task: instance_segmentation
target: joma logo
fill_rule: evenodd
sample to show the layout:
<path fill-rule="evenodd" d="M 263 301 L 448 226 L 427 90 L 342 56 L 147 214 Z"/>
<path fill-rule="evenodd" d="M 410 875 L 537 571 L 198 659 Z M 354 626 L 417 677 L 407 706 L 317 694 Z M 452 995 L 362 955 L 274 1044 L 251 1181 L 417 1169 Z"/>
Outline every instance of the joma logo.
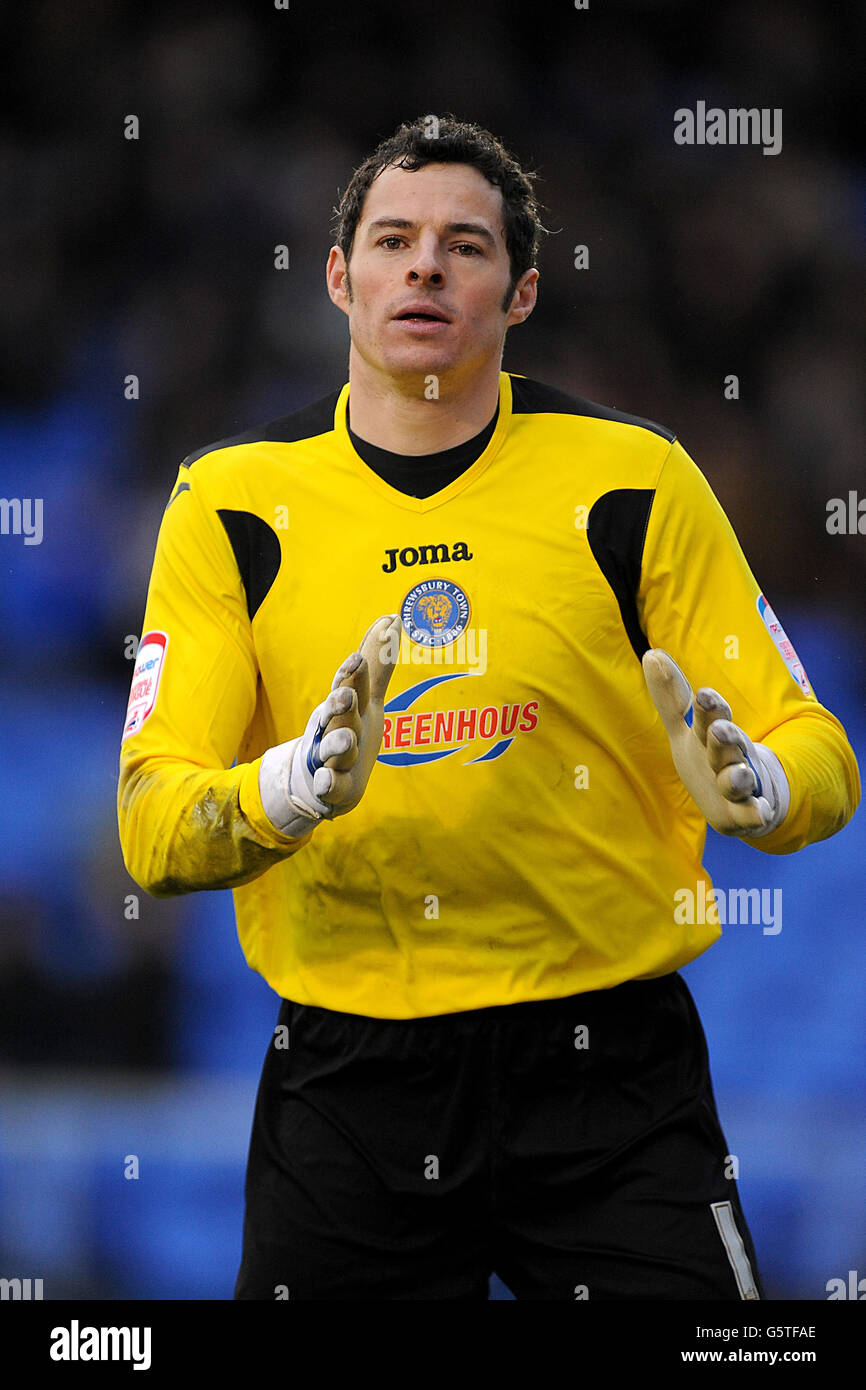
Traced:
<path fill-rule="evenodd" d="M 413 547 L 386 549 L 387 562 L 381 566 L 385 573 L 395 572 L 398 562 L 402 565 L 411 567 L 417 564 L 443 563 L 449 561 L 471 560 L 473 556 L 465 542 L 459 542 L 454 544 L 450 551 L 448 544 L 423 545 L 418 548 Z"/>

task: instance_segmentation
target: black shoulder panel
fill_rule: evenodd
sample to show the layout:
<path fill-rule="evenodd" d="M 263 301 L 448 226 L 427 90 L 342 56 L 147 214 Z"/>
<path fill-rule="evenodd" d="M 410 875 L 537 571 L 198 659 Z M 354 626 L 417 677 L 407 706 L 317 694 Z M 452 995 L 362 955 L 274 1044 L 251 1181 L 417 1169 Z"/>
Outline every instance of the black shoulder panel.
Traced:
<path fill-rule="evenodd" d="M 598 404 L 530 379 L 511 375 L 514 414 L 553 413 L 579 415 L 633 425 L 651 431 L 672 443 L 676 437 L 675 433 L 652 420 L 627 414 L 610 407 Z"/>
<path fill-rule="evenodd" d="M 186 482 L 180 482 L 166 505 L 166 510 L 177 498 L 183 491 L 190 491 L 190 484 Z"/>
<path fill-rule="evenodd" d="M 179 466 L 188 467 L 207 454 L 219 449 L 258 442 L 282 442 L 293 443 L 331 432 L 334 427 L 334 413 L 341 388 L 326 396 L 288 415 L 270 423 L 209 444 L 189 454 Z"/>
<path fill-rule="evenodd" d="M 591 508 L 587 522 L 587 539 L 593 555 L 618 602 L 626 632 L 639 660 L 650 647 L 638 620 L 636 597 L 639 584 L 645 535 L 654 496 L 653 489 L 617 489 L 602 495 Z"/>
<path fill-rule="evenodd" d="M 244 511 L 219 509 L 218 514 L 230 541 L 246 592 L 248 613 L 251 621 L 270 589 L 279 570 L 281 559 L 280 543 L 274 529 L 257 515 Z"/>

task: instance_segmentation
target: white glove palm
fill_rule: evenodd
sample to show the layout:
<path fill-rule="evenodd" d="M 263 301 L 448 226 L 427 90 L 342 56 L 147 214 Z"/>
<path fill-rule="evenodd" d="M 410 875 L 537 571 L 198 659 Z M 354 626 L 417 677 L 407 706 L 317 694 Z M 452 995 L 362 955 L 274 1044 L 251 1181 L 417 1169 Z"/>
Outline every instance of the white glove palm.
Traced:
<path fill-rule="evenodd" d="M 700 688 L 693 700 L 691 687 L 677 664 L 662 649 L 652 649 L 644 655 L 642 663 L 647 685 L 669 739 L 674 763 L 683 785 L 709 824 L 720 833 L 733 836 L 762 837 L 776 828 L 787 814 L 790 796 L 786 775 L 776 755 L 763 744 L 754 744 L 740 727 L 732 722 L 732 711 L 720 694 L 709 687 Z M 684 720 L 692 704 L 695 708 L 691 728 Z"/>
<path fill-rule="evenodd" d="M 303 736 L 268 750 L 261 760 L 259 784 L 264 810 L 277 829 L 288 836 L 302 837 L 323 820 L 346 814 L 360 802 L 380 749 L 384 728 L 384 699 L 400 647 L 396 639 L 402 624 L 397 614 L 379 617 L 366 632 L 358 649 L 345 659 L 335 674 L 328 697 L 311 713 Z"/>

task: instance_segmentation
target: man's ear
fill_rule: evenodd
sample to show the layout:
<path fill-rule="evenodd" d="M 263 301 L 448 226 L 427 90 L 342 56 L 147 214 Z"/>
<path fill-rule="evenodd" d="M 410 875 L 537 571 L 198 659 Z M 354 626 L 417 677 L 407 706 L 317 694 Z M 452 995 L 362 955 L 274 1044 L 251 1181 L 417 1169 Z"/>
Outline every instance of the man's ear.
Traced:
<path fill-rule="evenodd" d="M 537 299 L 537 283 L 539 276 L 538 269 L 530 268 L 521 277 L 516 286 L 511 301 L 511 305 L 508 311 L 506 327 L 524 322 L 535 306 Z"/>
<path fill-rule="evenodd" d="M 335 245 L 330 248 L 326 269 L 326 284 L 331 301 L 348 314 L 348 306 L 351 302 L 351 288 L 347 266 L 342 249 Z"/>

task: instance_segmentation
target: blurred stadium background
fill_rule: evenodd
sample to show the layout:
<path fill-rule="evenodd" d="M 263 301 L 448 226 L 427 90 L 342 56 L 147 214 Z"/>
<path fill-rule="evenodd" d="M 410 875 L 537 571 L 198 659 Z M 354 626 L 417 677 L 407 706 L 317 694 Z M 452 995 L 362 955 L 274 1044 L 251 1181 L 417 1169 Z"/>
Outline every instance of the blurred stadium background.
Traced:
<path fill-rule="evenodd" d="M 42 545 L 0 535 L 3 753 L 0 768 L 0 1276 L 43 1278 L 46 1298 L 230 1299 L 239 1256 L 245 1155 L 259 1070 L 277 1013 L 276 996 L 242 961 L 228 893 L 152 901 L 127 878 L 119 850 L 114 803 L 118 747 L 131 670 L 125 639 L 139 630 L 156 532 L 180 459 L 194 448 L 312 401 L 345 380 L 347 326 L 323 289 L 331 211 L 356 162 L 405 118 L 448 111 L 490 127 L 540 177 L 546 224 L 539 306 L 528 325 L 509 334 L 505 367 L 672 426 L 711 481 L 818 692 L 864 755 L 866 536 L 828 536 L 826 503 L 866 484 L 863 462 L 864 165 L 861 143 L 863 7 L 760 0 L 709 8 L 670 0 L 591 5 L 344 5 L 124 5 L 112 0 L 39 0 L 0 19 L 0 495 L 45 499 Z M 840 836 L 786 860 L 710 835 L 706 862 L 719 886 L 784 888 L 782 933 L 738 925 L 685 973 L 705 1020 L 719 1106 L 771 1296 L 822 1300 L 828 1278 L 866 1273 L 864 823 L 862 812 Z M 673 112 L 702 98 L 708 105 L 783 108 L 783 152 L 676 146 Z M 290 271 L 274 270 L 274 245 L 290 247 Z M 574 270 L 575 245 L 589 246 L 590 270 Z M 123 139 L 126 115 L 140 117 L 140 139 Z M 740 400 L 724 399 L 724 377 L 739 376 Z M 124 399 L 124 378 L 140 377 L 140 400 Z M 140 1179 L 124 1179 L 125 1156 L 138 1155 Z M 141 900 L 138 921 L 124 914 L 131 893 Z"/>

